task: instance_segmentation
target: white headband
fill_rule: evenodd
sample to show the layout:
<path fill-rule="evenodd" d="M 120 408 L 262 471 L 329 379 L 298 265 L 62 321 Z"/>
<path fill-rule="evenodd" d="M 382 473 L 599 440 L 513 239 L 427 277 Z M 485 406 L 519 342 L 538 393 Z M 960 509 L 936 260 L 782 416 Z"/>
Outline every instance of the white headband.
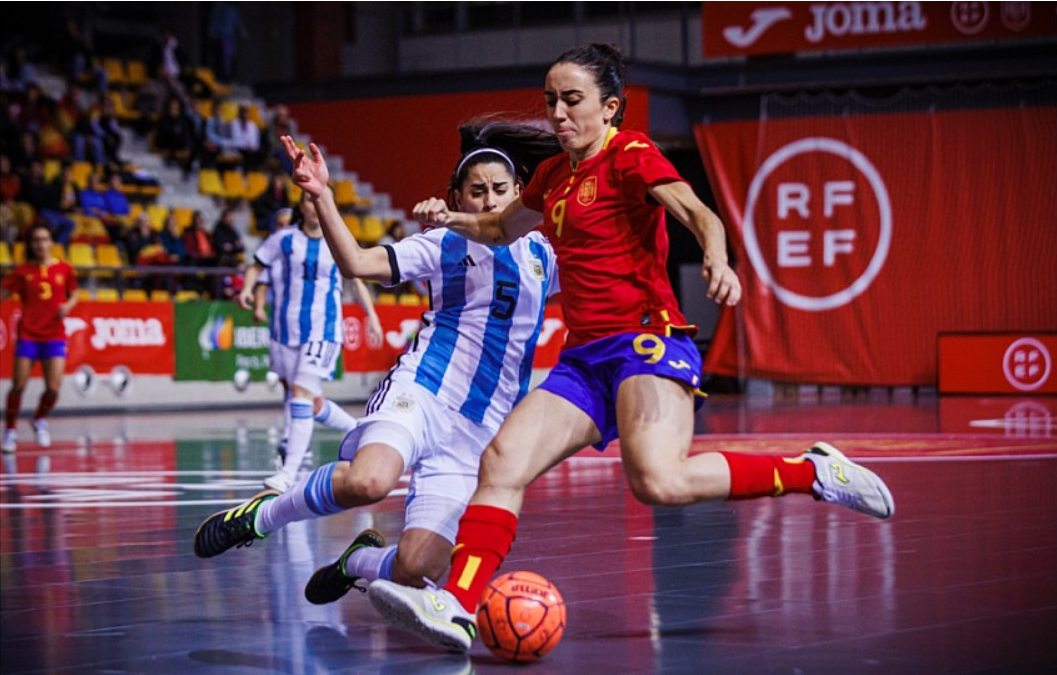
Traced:
<path fill-rule="evenodd" d="M 484 153 L 493 153 L 499 155 L 502 159 L 509 167 L 513 178 L 517 181 L 517 173 L 512 159 L 504 152 L 498 149 L 489 147 L 484 147 L 472 151 L 468 153 L 462 158 L 457 166 L 455 173 L 456 181 L 466 163 L 473 157 Z"/>

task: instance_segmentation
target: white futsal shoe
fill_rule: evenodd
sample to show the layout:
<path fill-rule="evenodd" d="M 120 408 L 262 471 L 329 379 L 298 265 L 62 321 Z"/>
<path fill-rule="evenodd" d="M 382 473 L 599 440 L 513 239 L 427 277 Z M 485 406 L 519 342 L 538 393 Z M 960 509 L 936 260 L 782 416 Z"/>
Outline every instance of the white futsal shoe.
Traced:
<path fill-rule="evenodd" d="M 295 477 L 283 471 L 280 471 L 275 474 L 263 480 L 263 485 L 267 488 L 283 492 L 287 491 L 295 484 Z"/>
<path fill-rule="evenodd" d="M 430 587 L 420 589 L 404 586 L 385 580 L 375 580 L 367 589 L 368 597 L 375 608 L 391 625 L 412 633 L 439 648 L 458 653 L 468 652 L 477 633 L 473 615 L 465 611 L 453 594 L 446 590 Z"/>
<path fill-rule="evenodd" d="M 39 419 L 32 422 L 36 442 L 38 446 L 46 448 L 51 446 L 51 437 L 48 428 L 47 421 L 44 419 Z"/>
<path fill-rule="evenodd" d="M 803 457 L 815 464 L 816 478 L 813 486 L 818 498 L 824 501 L 845 506 L 880 519 L 887 519 L 894 514 L 894 500 L 889 490 L 881 478 L 872 472 L 847 458 L 842 452 L 825 442 L 817 442 Z"/>

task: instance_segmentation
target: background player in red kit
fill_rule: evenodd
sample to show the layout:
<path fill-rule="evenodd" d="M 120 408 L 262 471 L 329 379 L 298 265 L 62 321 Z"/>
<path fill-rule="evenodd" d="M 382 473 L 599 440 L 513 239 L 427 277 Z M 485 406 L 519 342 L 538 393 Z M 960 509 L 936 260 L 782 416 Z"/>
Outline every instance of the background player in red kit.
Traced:
<path fill-rule="evenodd" d="M 453 212 L 435 198 L 415 206 L 415 217 L 424 223 L 448 227 L 476 242 L 505 245 L 539 225 L 556 250 L 569 336 L 558 363 L 545 382 L 517 405 L 483 455 L 477 489 L 461 520 L 448 583 L 444 589 L 413 589 L 380 580 L 367 591 L 375 607 L 393 624 L 410 630 L 438 647 L 466 652 L 475 636 L 474 615 L 480 594 L 512 546 L 526 486 L 547 470 L 589 444 L 599 448 L 619 436 L 624 469 L 633 494 L 644 504 L 674 506 L 719 499 L 744 499 L 801 492 L 881 518 L 892 516 L 892 496 L 879 477 L 854 463 L 830 445 L 821 442 L 796 459 L 717 452 L 689 455 L 701 361 L 664 271 L 669 244 L 664 226 L 665 208 L 694 233 L 704 252 L 702 275 L 713 301 L 734 306 L 740 299 L 742 286 L 728 263 L 724 227 L 643 133 L 617 130 L 623 114 L 624 62 L 614 46 L 593 44 L 568 51 L 557 59 L 547 74 L 544 93 L 550 122 L 565 153 L 543 163 L 521 196 L 501 213 L 469 214 Z"/>
<path fill-rule="evenodd" d="M 75 270 L 67 263 L 52 256 L 53 240 L 48 226 L 36 225 L 28 233 L 29 260 L 12 271 L 3 281 L 2 294 L 5 299 L 15 293 L 22 301 L 22 314 L 19 322 L 15 364 L 11 387 L 6 400 L 2 446 L 3 452 L 15 452 L 17 445 L 16 424 L 21 405 L 21 398 L 35 361 L 41 361 L 45 388 L 40 398 L 32 423 L 38 445 L 46 447 L 51 443 L 45 419 L 57 402 L 65 367 L 66 353 L 66 335 L 63 321 L 78 301 L 74 293 L 77 287 Z"/>

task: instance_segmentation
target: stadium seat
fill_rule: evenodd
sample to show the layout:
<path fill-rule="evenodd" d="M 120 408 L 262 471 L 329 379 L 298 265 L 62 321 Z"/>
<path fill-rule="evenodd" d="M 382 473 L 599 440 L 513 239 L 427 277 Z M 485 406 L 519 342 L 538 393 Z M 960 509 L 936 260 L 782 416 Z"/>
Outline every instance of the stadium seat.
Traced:
<path fill-rule="evenodd" d="M 127 84 L 131 87 L 137 88 L 148 82 L 147 70 L 145 62 L 137 60 L 129 60 L 126 64 Z"/>
<path fill-rule="evenodd" d="M 93 245 L 110 243 L 110 236 L 102 222 L 97 218 L 80 214 L 73 214 L 73 218 L 75 222 L 75 228 L 71 236 L 71 241 Z"/>
<path fill-rule="evenodd" d="M 95 300 L 101 302 L 117 302 L 121 300 L 118 290 L 114 288 L 101 288 L 96 290 L 95 295 Z"/>
<path fill-rule="evenodd" d="M 160 204 L 150 204 L 147 209 L 148 218 L 154 231 L 162 231 L 164 228 L 165 220 L 168 214 L 168 207 Z"/>
<path fill-rule="evenodd" d="M 347 228 L 354 238 L 358 241 L 362 240 L 362 227 L 360 219 L 356 214 L 344 214 L 342 217 Z"/>
<path fill-rule="evenodd" d="M 13 261 L 16 265 L 25 262 L 25 245 L 23 241 L 17 241 L 12 244 L 12 257 Z"/>
<path fill-rule="evenodd" d="M 241 171 L 225 171 L 223 175 L 223 196 L 228 199 L 243 199 L 246 195 L 246 184 Z"/>
<path fill-rule="evenodd" d="M 62 168 L 62 164 L 60 160 L 56 159 L 47 159 L 44 163 L 44 181 L 49 184 L 57 178 L 61 172 Z"/>
<path fill-rule="evenodd" d="M 126 289 L 122 295 L 122 300 L 128 302 L 144 302 L 148 301 L 148 296 L 146 291 L 141 289 Z"/>
<path fill-rule="evenodd" d="M 14 265 L 14 260 L 11 250 L 7 242 L 3 241 L 0 241 L 0 265 L 5 266 Z"/>
<path fill-rule="evenodd" d="M 141 116 L 139 112 L 127 102 L 125 96 L 121 92 L 111 91 L 108 95 L 113 105 L 114 111 L 114 115 L 121 121 L 125 122 L 138 120 Z"/>
<path fill-rule="evenodd" d="M 351 180 L 342 179 L 337 181 L 334 188 L 335 194 L 335 202 L 338 207 L 351 207 L 357 205 L 357 196 L 355 187 Z"/>
<path fill-rule="evenodd" d="M 178 206 L 173 207 L 172 211 L 175 216 L 178 230 L 181 234 L 191 223 L 194 215 L 194 210 L 188 207 L 183 207 Z"/>
<path fill-rule="evenodd" d="M 150 292 L 149 300 L 152 302 L 171 302 L 172 299 L 170 294 L 167 290 L 161 289 L 155 289 Z"/>
<path fill-rule="evenodd" d="M 85 243 L 71 243 L 68 250 L 69 262 L 72 266 L 78 269 L 96 267 L 96 260 L 94 250 L 91 244 Z"/>
<path fill-rule="evenodd" d="M 262 129 L 266 126 L 266 124 L 261 113 L 259 105 L 250 103 L 252 104 L 248 104 L 248 113 L 249 119 Z"/>
<path fill-rule="evenodd" d="M 97 264 L 98 266 L 113 269 L 119 269 L 125 266 L 120 250 L 115 244 L 101 244 L 95 249 Z"/>
<path fill-rule="evenodd" d="M 268 175 L 263 172 L 257 171 L 249 171 L 246 176 L 246 186 L 245 197 L 249 200 L 254 200 L 262 194 L 268 189 L 269 181 Z"/>
<path fill-rule="evenodd" d="M 398 304 L 396 294 L 389 292 L 380 292 L 375 300 L 375 305 L 383 305 L 390 306 Z"/>
<path fill-rule="evenodd" d="M 202 169 L 199 173 L 199 192 L 204 195 L 219 197 L 224 197 L 224 188 L 219 173 L 214 169 Z"/>
<path fill-rule="evenodd" d="M 302 189 L 291 181 L 288 181 L 287 186 L 287 198 L 291 203 L 296 204 L 300 202 L 302 191 Z"/>
<path fill-rule="evenodd" d="M 404 293 L 399 295 L 398 300 L 398 305 L 409 306 L 418 306 L 421 304 L 421 300 L 420 296 L 414 293 Z"/>
<path fill-rule="evenodd" d="M 385 228 L 380 217 L 376 215 L 367 215 L 362 220 L 362 224 L 363 228 L 361 241 L 365 243 L 372 244 L 376 243 L 381 237 L 385 235 Z"/>
<path fill-rule="evenodd" d="M 183 302 L 192 301 L 200 299 L 200 295 L 198 291 L 192 290 L 181 290 L 176 293 L 175 298 L 175 302 Z"/>
<path fill-rule="evenodd" d="M 197 67 L 195 70 L 195 76 L 200 80 L 217 96 L 227 96 L 230 92 L 231 88 L 218 82 L 212 69 L 207 67 Z"/>
<path fill-rule="evenodd" d="M 88 162 L 76 161 L 72 163 L 72 179 L 79 189 L 83 190 L 87 188 L 88 177 L 93 173 L 93 166 Z"/>
<path fill-rule="evenodd" d="M 90 301 L 94 299 L 91 290 L 86 288 L 78 288 L 75 292 L 75 296 L 82 301 Z"/>
<path fill-rule="evenodd" d="M 127 85 L 129 81 L 124 66 L 120 60 L 116 58 L 103 58 L 103 68 L 106 74 L 109 86 L 114 87 L 122 87 Z"/>
<path fill-rule="evenodd" d="M 220 103 L 221 109 L 220 115 L 222 120 L 229 123 L 233 121 L 238 117 L 239 105 L 232 101 L 224 101 Z"/>
<path fill-rule="evenodd" d="M 68 261 L 67 252 L 66 247 L 59 243 L 54 243 L 52 249 L 52 255 L 58 259 L 64 261 Z"/>
<path fill-rule="evenodd" d="M 33 206 L 25 202 L 13 202 L 11 206 L 17 226 L 21 230 L 31 223 L 36 219 L 36 212 Z"/>

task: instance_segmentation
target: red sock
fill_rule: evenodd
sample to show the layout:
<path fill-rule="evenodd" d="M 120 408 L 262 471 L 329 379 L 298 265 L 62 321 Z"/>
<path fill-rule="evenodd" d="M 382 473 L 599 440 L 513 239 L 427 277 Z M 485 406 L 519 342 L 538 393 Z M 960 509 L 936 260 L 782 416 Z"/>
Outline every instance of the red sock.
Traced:
<path fill-rule="evenodd" d="M 14 390 L 10 390 L 7 396 L 6 408 L 4 417 L 5 427 L 8 429 L 15 428 L 17 424 L 17 420 L 21 405 L 21 393 L 16 394 Z"/>
<path fill-rule="evenodd" d="M 449 580 L 445 588 L 454 595 L 468 612 L 475 613 L 483 591 L 508 554 L 516 535 L 518 517 L 508 510 L 484 505 L 469 505 L 460 520 L 455 549 L 453 553 Z"/>
<path fill-rule="evenodd" d="M 47 416 L 54 407 L 58 399 L 58 392 L 47 390 L 41 395 L 38 405 L 38 407 L 34 415 L 34 420 L 38 420 Z"/>
<path fill-rule="evenodd" d="M 815 479 L 814 463 L 802 458 L 789 459 L 785 458 L 720 452 L 728 462 L 731 475 L 731 490 L 728 500 L 750 499 L 761 497 L 777 497 L 789 493 L 800 493 L 813 494 L 812 485 Z"/>

